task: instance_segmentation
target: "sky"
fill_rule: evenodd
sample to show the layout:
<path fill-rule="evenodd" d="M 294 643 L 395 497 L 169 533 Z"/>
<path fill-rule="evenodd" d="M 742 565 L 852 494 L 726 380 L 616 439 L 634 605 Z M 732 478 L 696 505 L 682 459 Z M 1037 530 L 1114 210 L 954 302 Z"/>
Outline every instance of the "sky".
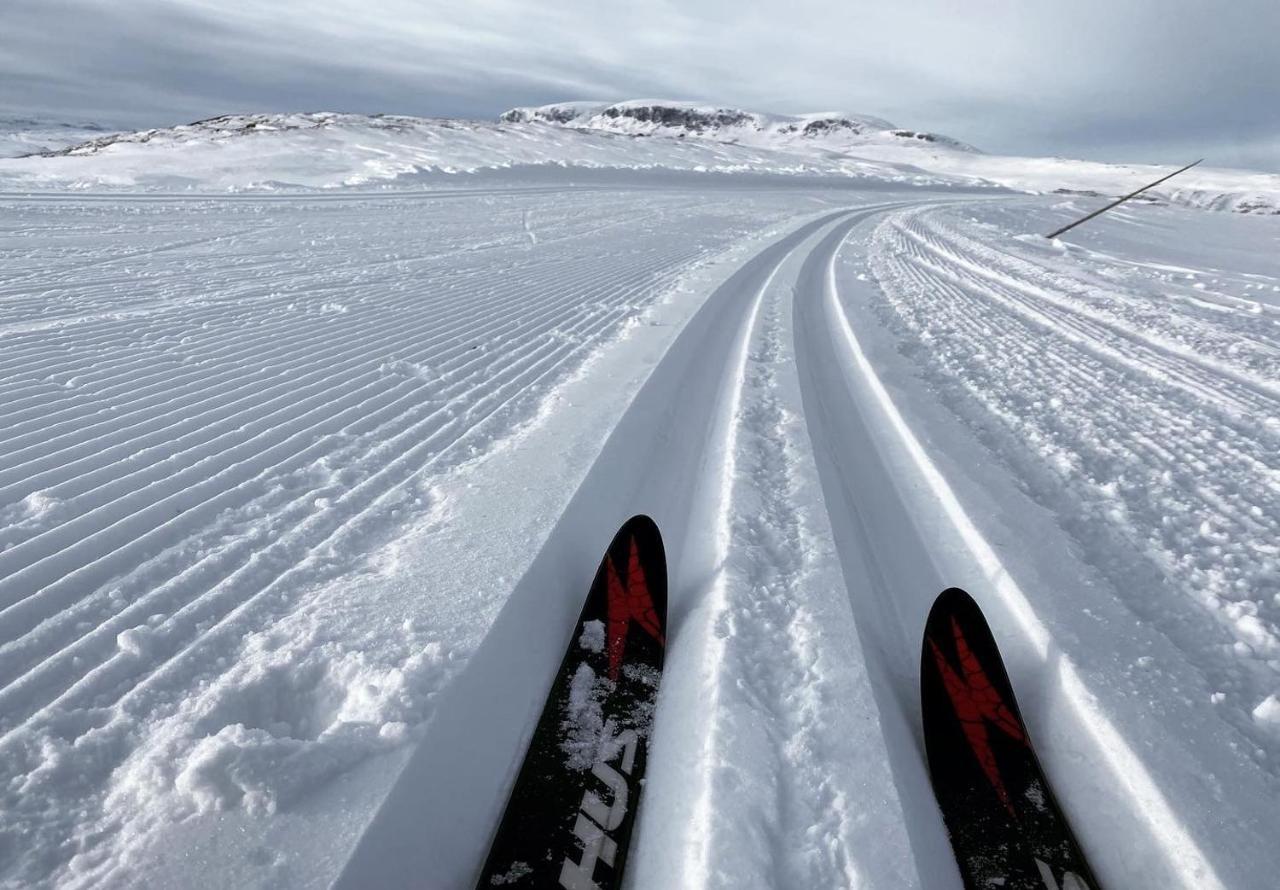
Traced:
<path fill-rule="evenodd" d="M 575 99 L 689 99 L 773 112 L 844 111 L 882 116 L 900 126 L 943 133 L 992 152 L 1171 164 L 1206 157 L 1212 165 L 1280 171 L 1280 0 L 841 0 L 673 0 L 253 0 L 0 0 L 0 114 L 81 120 L 128 128 L 177 124 L 230 112 L 327 110 L 491 119 L 509 107 Z"/>

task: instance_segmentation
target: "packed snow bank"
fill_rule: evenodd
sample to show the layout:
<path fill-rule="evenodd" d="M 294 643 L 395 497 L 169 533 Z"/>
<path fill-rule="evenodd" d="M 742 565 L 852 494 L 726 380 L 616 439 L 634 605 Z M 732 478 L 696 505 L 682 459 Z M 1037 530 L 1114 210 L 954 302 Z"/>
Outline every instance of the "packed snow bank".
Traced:
<path fill-rule="evenodd" d="M 1280 493 L 1275 470 L 1280 418 L 1280 362 L 1273 278 L 1259 291 L 1259 276 L 1211 272 L 1224 254 L 1210 252 L 1214 234 L 1208 231 L 1185 262 L 1204 263 L 1198 271 L 1120 260 L 1078 248 L 1068 253 L 1039 237 L 1020 241 L 1006 232 L 930 208 L 902 213 L 880 225 L 870 253 L 870 267 L 884 286 L 886 316 L 900 334 L 904 352 L 920 358 L 926 377 L 1022 478 L 1027 494 L 1058 515 L 1078 547 L 1147 623 L 1160 629 L 1216 687 L 1203 695 L 1248 743 L 1245 748 L 1267 769 L 1280 758 L 1280 733 L 1275 732 L 1280 636 Z M 1277 228 L 1272 220 L 1251 220 L 1258 252 Z M 1177 217 L 1164 210 L 1159 231 L 1169 232 Z"/>
<path fill-rule="evenodd" d="M 233 115 L 176 127 L 102 137 L 48 156 L 0 160 L 0 190 L 128 188 L 203 190 L 260 190 L 286 187 L 335 188 L 384 184 L 421 185 L 415 174 L 434 173 L 457 174 L 525 166 L 630 170 L 655 169 L 704 173 L 754 173 L 869 179 L 906 184 L 940 185 L 963 182 L 958 177 L 928 175 L 910 164 L 910 160 L 870 161 L 833 153 L 800 153 L 780 147 L 748 146 L 707 140 L 631 139 L 597 131 L 522 123 L 497 123 L 326 113 Z"/>

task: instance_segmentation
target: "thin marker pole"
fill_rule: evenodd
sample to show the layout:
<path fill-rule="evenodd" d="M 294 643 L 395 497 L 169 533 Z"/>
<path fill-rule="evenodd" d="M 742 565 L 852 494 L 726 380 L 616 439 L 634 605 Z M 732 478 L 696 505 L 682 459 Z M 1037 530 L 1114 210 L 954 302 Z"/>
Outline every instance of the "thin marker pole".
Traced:
<path fill-rule="evenodd" d="M 1081 224 L 1090 220 L 1153 187 L 1203 162 L 1203 158 L 1190 164 L 1128 194 L 1074 222 L 1067 225 L 1045 236 L 1048 239 L 1053 239 Z"/>

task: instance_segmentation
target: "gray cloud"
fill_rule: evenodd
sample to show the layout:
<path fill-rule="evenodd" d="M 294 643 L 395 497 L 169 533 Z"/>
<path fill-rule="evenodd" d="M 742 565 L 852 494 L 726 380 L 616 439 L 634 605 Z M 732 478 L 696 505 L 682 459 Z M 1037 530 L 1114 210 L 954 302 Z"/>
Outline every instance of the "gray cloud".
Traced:
<path fill-rule="evenodd" d="M 1271 0 L 1214 3 L 1195 0 L 1082 0 L 1065 4 L 989 0 L 875 3 L 796 0 L 785 2 L 562 0 L 553 4 L 491 0 L 461 3 L 432 0 L 282 0 L 252 4 L 235 0 L 7 0 L 0 32 L 0 108 L 139 126 L 178 122 L 235 110 L 354 110 L 490 118 L 508 106 L 573 98 L 673 97 L 715 101 L 781 111 L 840 109 L 881 115 L 904 125 L 947 133 L 990 150 L 1165 162 L 1205 154 L 1214 162 L 1280 170 L 1280 56 L 1273 44 L 1280 27 L 1280 5 Z"/>

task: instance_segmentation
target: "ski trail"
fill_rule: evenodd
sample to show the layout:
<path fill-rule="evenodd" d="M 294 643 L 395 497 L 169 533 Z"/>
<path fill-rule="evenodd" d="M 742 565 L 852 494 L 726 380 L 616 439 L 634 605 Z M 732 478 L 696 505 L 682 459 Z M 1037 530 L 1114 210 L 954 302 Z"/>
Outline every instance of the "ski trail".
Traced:
<path fill-rule="evenodd" d="M 932 596 L 946 586 L 935 562 L 934 542 L 920 534 L 899 490 L 899 478 L 886 467 L 876 467 L 876 450 L 860 405 L 850 399 L 852 364 L 836 347 L 837 326 L 825 311 L 826 271 L 852 226 L 834 229 L 805 261 L 796 284 L 794 341 L 803 410 L 839 559 L 879 717 L 889 766 L 904 810 L 903 818 L 923 887 L 957 887 L 958 875 L 925 768 L 918 716 L 916 670 L 920 634 Z"/>
<path fill-rule="evenodd" d="M 734 432 L 742 406 L 745 369 L 752 332 L 755 328 L 765 294 L 786 258 L 784 254 L 770 270 L 751 301 L 750 311 L 744 323 L 741 342 L 731 362 L 733 383 L 727 415 L 729 427 L 726 431 L 725 457 L 721 463 L 720 486 L 715 546 L 723 564 L 723 556 L 729 552 L 735 530 L 726 506 L 732 498 L 735 470 Z M 697 861 L 697 870 L 690 869 L 690 876 L 697 874 L 697 886 L 708 886 L 713 883 L 717 864 L 711 837 L 714 830 L 716 812 L 714 782 L 708 770 L 693 808 L 692 836 L 699 838 L 701 849 L 692 855 Z M 715 678 L 723 676 L 726 651 L 722 635 L 718 633 L 715 639 L 708 640 L 703 659 L 704 668 L 712 678 L 707 696 L 708 710 L 714 712 L 720 709 L 723 690 Z M 723 615 L 730 593 L 728 572 L 720 570 L 706 595 L 704 608 L 711 616 Z M 715 763 L 719 755 L 719 735 L 714 726 L 707 726 L 697 735 L 701 736 L 699 758 L 702 763 Z M 636 873 L 644 876 L 643 865 Z M 715 617 L 707 619 L 713 623 L 718 621 Z"/>
<path fill-rule="evenodd" d="M 588 473 L 463 672 L 441 696 L 422 741 L 347 864 L 338 886 L 400 885 L 428 873 L 443 886 L 466 886 L 479 868 L 531 728 L 594 569 L 581 559 L 585 547 L 633 513 L 646 512 L 658 522 L 668 546 L 670 593 L 668 655 L 650 762 L 669 764 L 646 781 L 646 802 L 633 844 L 685 852 L 655 858 L 632 851 L 638 876 L 648 863 L 660 871 L 651 880 L 662 886 L 694 885 L 699 862 L 690 856 L 687 837 L 672 838 L 661 821 L 646 821 L 646 812 L 688 807 L 687 790 L 700 786 L 700 763 L 691 750 L 664 751 L 663 726 L 681 727 L 702 709 L 700 667 L 689 642 L 721 562 L 719 516 L 727 433 L 734 394 L 733 357 L 743 351 L 753 299 L 778 262 L 826 219 L 809 222 L 755 255 L 708 297 L 665 354 L 614 429 Z M 441 794 L 461 788 L 448 808 L 437 805 Z M 692 678 L 667 684 L 665 677 Z"/>
<path fill-rule="evenodd" d="M 1067 772 L 1060 757 L 1047 758 L 1046 769 L 1068 801 L 1079 803 L 1082 783 L 1092 790 L 1090 809 L 1073 813 L 1084 841 L 1114 885 L 1213 888 L 1224 886 L 1133 750 L 1102 711 L 1068 659 L 1058 649 L 1023 592 L 967 514 L 947 482 L 902 417 L 867 358 L 841 306 L 835 272 L 836 253 L 843 233 L 835 232 L 802 273 L 797 309 L 797 346 L 808 422 L 864 647 L 884 661 L 870 667 L 883 675 L 882 713 L 897 706 L 903 713 L 899 724 L 885 723 L 901 737 L 890 741 L 891 766 L 923 812 L 931 802 L 919 771 L 921 757 L 915 724 L 919 631 L 934 594 L 951 583 L 967 586 L 990 602 L 993 595 L 1011 611 L 1041 662 L 1058 711 L 1068 713 L 1076 732 L 1070 749 L 1075 768 Z M 1106 839 L 1136 826 L 1143 825 L 1143 854 L 1127 858 L 1106 848 Z"/>
<path fill-rule="evenodd" d="M 791 287 L 769 282 L 765 286 L 747 354 L 735 422 L 725 520 L 730 527 L 724 569 L 716 586 L 709 658 L 715 674 L 705 732 L 706 786 L 702 795 L 703 814 L 692 821 L 702 840 L 704 865 L 698 887 L 920 886 L 892 786 L 877 765 L 886 757 L 849 610 L 804 435 L 790 344 Z M 820 233 L 779 267 L 789 277 Z M 711 812 L 734 813 L 733 819 L 709 818 Z"/>

